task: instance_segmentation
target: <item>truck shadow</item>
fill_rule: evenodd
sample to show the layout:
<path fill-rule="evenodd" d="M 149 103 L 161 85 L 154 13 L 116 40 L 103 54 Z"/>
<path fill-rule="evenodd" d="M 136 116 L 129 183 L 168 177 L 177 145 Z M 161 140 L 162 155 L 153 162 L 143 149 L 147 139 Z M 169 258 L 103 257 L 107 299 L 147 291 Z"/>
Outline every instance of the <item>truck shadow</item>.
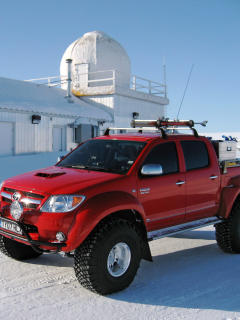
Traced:
<path fill-rule="evenodd" d="M 108 298 L 124 301 L 155 306 L 185 308 L 208 309 L 231 311 L 240 311 L 240 276 L 240 271 L 239 267 L 240 259 L 240 255 L 229 254 L 222 252 L 216 244 L 201 245 L 201 246 L 189 249 L 178 250 L 165 254 L 161 254 L 161 240 L 157 240 L 159 243 L 159 254 L 153 257 L 153 263 L 142 261 L 137 275 L 131 286 L 126 290 L 110 296 Z M 170 239 L 177 243 L 178 239 Z"/>
<path fill-rule="evenodd" d="M 199 229 L 201 230 L 189 231 L 182 233 L 174 235 L 170 238 L 189 239 L 196 239 L 211 240 L 215 240 L 215 232 L 206 230 L 203 230 Z"/>
<path fill-rule="evenodd" d="M 33 259 L 23 260 L 22 263 L 33 264 L 37 265 L 50 266 L 55 266 L 60 268 L 64 267 L 65 268 L 67 267 L 72 268 L 73 266 L 74 259 L 70 258 L 65 258 L 58 254 L 44 254 L 39 257 L 35 259 Z"/>
<path fill-rule="evenodd" d="M 240 261 L 240 255 L 225 253 L 219 249 L 215 241 L 215 236 L 214 231 L 209 231 L 199 230 L 197 231 L 189 231 L 173 237 L 157 240 L 151 243 L 151 247 L 153 254 L 153 263 L 142 260 L 136 277 L 130 287 L 121 292 L 107 296 L 106 299 L 110 299 L 146 305 L 168 307 L 221 310 L 240 312 L 240 271 L 239 267 Z M 69 258 L 64 258 L 59 255 L 51 255 L 45 254 L 38 258 L 30 260 L 26 260 L 26 263 L 47 266 L 52 266 L 60 268 L 65 267 L 73 269 L 73 259 Z"/>

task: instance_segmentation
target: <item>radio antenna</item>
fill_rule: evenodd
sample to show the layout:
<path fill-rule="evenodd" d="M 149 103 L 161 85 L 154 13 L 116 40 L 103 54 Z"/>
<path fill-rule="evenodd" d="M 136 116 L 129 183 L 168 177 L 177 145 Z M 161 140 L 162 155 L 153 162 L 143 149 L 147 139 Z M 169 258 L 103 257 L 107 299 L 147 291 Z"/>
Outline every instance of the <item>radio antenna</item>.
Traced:
<path fill-rule="evenodd" d="M 194 65 L 195 64 L 193 64 L 189 75 L 185 90 L 183 96 L 179 109 L 177 116 L 177 120 L 178 119 L 181 108 L 185 95 L 188 85 L 191 75 Z"/>

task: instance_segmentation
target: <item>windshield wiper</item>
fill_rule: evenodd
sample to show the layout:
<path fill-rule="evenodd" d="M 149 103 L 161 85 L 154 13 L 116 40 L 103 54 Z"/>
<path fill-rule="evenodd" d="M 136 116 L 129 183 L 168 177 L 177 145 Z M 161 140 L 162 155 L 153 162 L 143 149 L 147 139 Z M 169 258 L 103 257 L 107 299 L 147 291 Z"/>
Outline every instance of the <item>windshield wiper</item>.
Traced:
<path fill-rule="evenodd" d="M 81 165 L 73 164 L 71 165 L 67 165 L 64 167 L 70 168 L 85 169 L 95 171 L 96 171 L 113 172 L 121 174 L 124 173 L 122 170 L 110 168 L 98 167 L 93 167 Z"/>
<path fill-rule="evenodd" d="M 67 165 L 64 167 L 71 168 L 85 169 L 89 169 L 89 166 L 80 165 L 74 164 L 70 165 Z"/>

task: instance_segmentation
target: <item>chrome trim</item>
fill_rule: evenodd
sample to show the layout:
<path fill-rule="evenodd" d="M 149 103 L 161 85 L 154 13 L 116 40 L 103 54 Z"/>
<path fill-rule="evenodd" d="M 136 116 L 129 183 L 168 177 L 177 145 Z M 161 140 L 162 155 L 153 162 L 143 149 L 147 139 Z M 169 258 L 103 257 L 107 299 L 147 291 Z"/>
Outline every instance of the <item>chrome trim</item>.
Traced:
<path fill-rule="evenodd" d="M 211 176 L 208 178 L 213 179 L 215 179 L 219 177 L 217 176 Z"/>
<path fill-rule="evenodd" d="M 14 192 L 12 195 L 12 199 L 13 201 L 17 201 L 20 200 L 21 196 L 22 195 L 18 192 Z"/>
<path fill-rule="evenodd" d="M 107 261 L 107 267 L 108 271 L 114 278 L 122 276 L 128 269 L 131 261 L 131 251 L 129 247 L 126 243 L 120 242 L 113 247 L 109 253 Z"/>
<path fill-rule="evenodd" d="M 12 200 L 12 195 L 5 192 L 1 192 L 1 196 L 2 196 L 11 200 Z"/>
<path fill-rule="evenodd" d="M 159 164 L 147 164 L 143 166 L 141 170 L 141 174 L 144 175 L 156 175 L 158 176 L 163 174 L 163 170 L 161 165 Z"/>
<path fill-rule="evenodd" d="M 156 219 L 151 220 L 149 219 L 145 220 L 148 222 L 151 222 L 161 220 L 170 218 L 178 216 L 187 214 L 202 210 L 207 209 L 209 209 L 217 206 L 209 206 L 211 207 L 207 207 L 203 209 L 199 209 L 191 211 L 181 213 L 169 216 Z"/>
<path fill-rule="evenodd" d="M 10 231 L 5 229 L 0 228 L 0 234 L 4 235 L 11 236 L 11 239 L 16 239 L 26 242 L 24 243 L 29 243 L 27 239 L 22 236 L 16 234 L 16 233 L 14 234 L 10 232 L 12 231 L 8 232 Z"/>
<path fill-rule="evenodd" d="M 161 220 L 170 218 L 182 215 L 183 215 L 187 214 L 184 212 L 182 213 L 181 213 L 169 216 L 159 218 L 151 220 L 149 219 L 145 220 L 148 222 L 152 222 Z"/>
<path fill-rule="evenodd" d="M 185 184 L 185 181 L 179 181 L 181 182 L 177 182 L 176 185 L 181 185 Z"/>
<path fill-rule="evenodd" d="M 2 228 L 4 232 L 4 230 L 7 232 L 12 232 L 19 235 L 23 235 L 22 229 L 19 226 L 16 222 L 16 221 L 8 219 L 6 219 L 2 217 L 0 217 L 0 220 L 6 223 L 9 223 L 15 225 L 19 230 L 20 228 L 20 232 L 15 230 L 7 229 L 1 226 L 1 230 Z"/>
<path fill-rule="evenodd" d="M 219 219 L 219 218 L 215 216 L 213 217 L 207 218 L 190 222 L 179 225 L 177 225 L 170 227 L 162 229 L 152 231 L 147 233 L 148 239 L 148 241 L 156 240 L 167 236 L 171 236 L 182 232 L 188 231 L 210 225 L 220 223 L 224 220 Z"/>
<path fill-rule="evenodd" d="M 150 188 L 142 188 L 144 189 L 140 189 L 140 193 L 142 194 L 146 194 L 150 193 Z"/>
<path fill-rule="evenodd" d="M 203 210 L 213 208 L 217 206 L 215 205 L 207 207 L 194 210 L 190 211 L 187 211 L 186 214 L 194 212 Z"/>
<path fill-rule="evenodd" d="M 24 202 L 26 204 L 39 204 L 37 205 L 41 204 L 41 201 L 39 200 L 37 200 L 29 198 L 23 198 L 19 201 L 22 202 Z"/>
<path fill-rule="evenodd" d="M 23 198 L 19 200 L 21 201 L 19 202 L 22 202 L 26 204 L 37 204 L 37 205 L 41 204 L 41 200 L 37 200 L 30 198 Z M 12 200 L 12 195 L 5 192 L 1 192 L 1 196 L 2 196 L 8 199 Z"/>

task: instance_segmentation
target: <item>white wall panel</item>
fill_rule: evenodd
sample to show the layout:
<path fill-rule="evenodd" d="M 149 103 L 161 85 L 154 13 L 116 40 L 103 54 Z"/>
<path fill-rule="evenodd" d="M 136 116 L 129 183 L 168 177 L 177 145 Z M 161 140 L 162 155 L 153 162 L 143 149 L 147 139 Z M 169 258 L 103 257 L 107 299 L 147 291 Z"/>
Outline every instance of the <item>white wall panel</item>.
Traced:
<path fill-rule="evenodd" d="M 1 122 L 0 123 L 0 138 L 1 136 L 0 145 L 0 156 L 12 156 L 14 153 L 14 124 L 13 122 L 9 122 L 3 121 Z"/>
<path fill-rule="evenodd" d="M 113 116 L 114 114 L 114 96 L 112 95 L 102 95 L 100 96 L 93 96 L 81 97 L 81 101 L 82 100 L 90 104 L 103 110 L 107 112 L 111 115 Z"/>
<path fill-rule="evenodd" d="M 64 149 L 67 150 L 67 142 L 73 142 L 73 128 L 67 128 L 67 124 L 74 122 L 74 119 L 70 118 L 41 116 L 41 120 L 39 124 L 32 124 L 32 114 L 17 113 L 11 112 L 0 112 L 0 122 L 10 122 L 14 123 L 15 130 L 14 131 L 13 143 L 15 148 L 15 155 L 25 154 L 29 154 L 45 152 L 52 152 L 53 134 L 53 126 L 60 126 L 64 128 Z"/>

